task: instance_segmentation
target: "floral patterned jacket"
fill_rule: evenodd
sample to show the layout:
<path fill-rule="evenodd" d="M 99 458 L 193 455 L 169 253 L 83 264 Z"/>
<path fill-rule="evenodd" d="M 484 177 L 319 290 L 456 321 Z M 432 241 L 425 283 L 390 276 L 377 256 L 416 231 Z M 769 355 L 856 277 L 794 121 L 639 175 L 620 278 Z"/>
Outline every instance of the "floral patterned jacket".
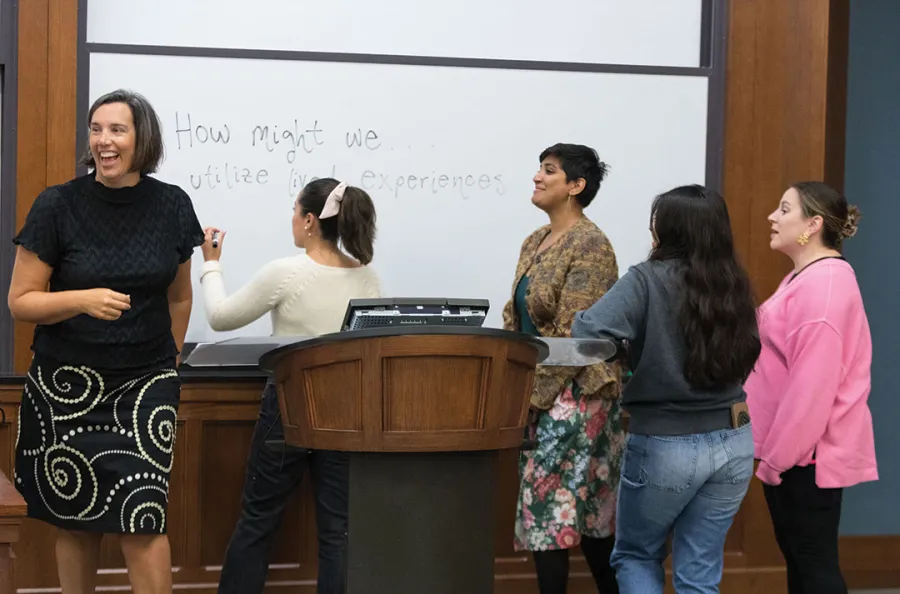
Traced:
<path fill-rule="evenodd" d="M 582 216 L 577 223 L 553 244 L 538 255 L 536 250 L 550 232 L 549 225 L 543 226 L 529 236 L 522 245 L 512 289 L 512 296 L 503 309 L 504 329 L 518 331 L 519 321 L 514 304 L 515 290 L 522 277 L 527 274 L 530 280 L 525 299 L 529 316 L 542 337 L 569 337 L 575 313 L 588 308 L 601 298 L 618 279 L 618 267 L 613 248 L 605 234 L 586 216 Z M 548 410 L 566 384 L 574 378 L 587 398 L 618 398 L 620 392 L 621 372 L 618 364 L 600 363 L 584 367 L 539 366 L 535 374 L 532 407 Z"/>

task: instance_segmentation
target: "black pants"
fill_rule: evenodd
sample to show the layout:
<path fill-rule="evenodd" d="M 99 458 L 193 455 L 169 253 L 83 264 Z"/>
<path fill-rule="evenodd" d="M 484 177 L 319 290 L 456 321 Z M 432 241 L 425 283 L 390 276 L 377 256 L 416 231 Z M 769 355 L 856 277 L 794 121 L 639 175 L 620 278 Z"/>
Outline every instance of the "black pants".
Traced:
<path fill-rule="evenodd" d="M 610 557 L 614 544 L 614 535 L 607 538 L 592 538 L 583 536 L 580 547 L 592 573 L 599 594 L 618 594 L 619 590 L 614 571 L 610 564 Z M 569 576 L 569 549 L 533 552 L 540 594 L 566 594 Z"/>
<path fill-rule="evenodd" d="M 782 474 L 782 484 L 775 487 L 764 485 L 764 491 L 778 544 L 787 563 L 788 594 L 847 594 L 847 588 L 840 569 L 838 553 L 838 538 L 843 489 L 820 489 L 815 482 L 815 464 L 804 467 L 794 467 Z"/>
<path fill-rule="evenodd" d="M 314 486 L 318 545 L 318 594 L 344 594 L 346 586 L 345 556 L 347 537 L 349 473 L 349 457 L 344 452 L 303 450 L 277 445 L 266 445 L 267 441 L 282 441 L 284 437 L 275 385 L 267 384 L 252 441 L 243 493 L 241 515 L 228 545 L 218 590 L 219 594 L 259 594 L 263 591 L 272 548 L 289 497 L 302 478 L 305 468 L 309 466 Z"/>

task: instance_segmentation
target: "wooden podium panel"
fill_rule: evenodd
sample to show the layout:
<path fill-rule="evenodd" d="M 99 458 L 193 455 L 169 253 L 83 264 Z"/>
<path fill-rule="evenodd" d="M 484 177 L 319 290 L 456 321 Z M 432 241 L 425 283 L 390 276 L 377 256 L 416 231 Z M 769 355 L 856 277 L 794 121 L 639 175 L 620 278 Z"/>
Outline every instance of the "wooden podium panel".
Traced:
<path fill-rule="evenodd" d="M 444 451 L 495 450 L 518 447 L 522 440 L 535 368 L 541 351 L 540 342 L 522 334 L 489 329 L 437 328 L 434 334 L 406 334 L 404 328 L 373 333 L 358 332 L 330 335 L 329 339 L 306 341 L 297 346 L 279 349 L 265 365 L 274 366 L 287 443 L 304 447 L 350 451 Z"/>

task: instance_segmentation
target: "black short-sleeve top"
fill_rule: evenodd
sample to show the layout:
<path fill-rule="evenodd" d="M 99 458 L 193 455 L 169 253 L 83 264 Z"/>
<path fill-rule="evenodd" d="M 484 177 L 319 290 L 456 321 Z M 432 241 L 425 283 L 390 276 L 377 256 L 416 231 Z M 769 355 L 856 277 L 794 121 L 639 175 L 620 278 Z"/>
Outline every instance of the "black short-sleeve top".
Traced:
<path fill-rule="evenodd" d="M 53 268 L 49 288 L 50 292 L 104 288 L 130 295 L 131 307 L 116 321 L 104 321 L 82 314 L 56 324 L 36 326 L 32 348 L 34 352 L 62 363 L 106 369 L 144 368 L 173 359 L 178 352 L 172 335 L 167 292 L 177 273 L 179 265 L 189 260 L 195 247 L 203 244 L 203 232 L 188 195 L 181 188 L 144 175 L 136 186 L 111 189 L 96 181 L 92 173 L 60 185 L 49 187 L 37 197 L 14 243 L 32 252 Z"/>

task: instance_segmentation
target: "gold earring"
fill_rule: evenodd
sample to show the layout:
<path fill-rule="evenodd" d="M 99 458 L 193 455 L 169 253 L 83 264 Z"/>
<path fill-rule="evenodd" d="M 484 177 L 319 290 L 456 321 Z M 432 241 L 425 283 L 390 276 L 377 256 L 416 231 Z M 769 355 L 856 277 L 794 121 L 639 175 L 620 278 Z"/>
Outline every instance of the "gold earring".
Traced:
<path fill-rule="evenodd" d="M 804 231 L 797 240 L 798 243 L 802 246 L 808 245 L 807 244 L 809 240 L 809 233 L 808 231 Z"/>

